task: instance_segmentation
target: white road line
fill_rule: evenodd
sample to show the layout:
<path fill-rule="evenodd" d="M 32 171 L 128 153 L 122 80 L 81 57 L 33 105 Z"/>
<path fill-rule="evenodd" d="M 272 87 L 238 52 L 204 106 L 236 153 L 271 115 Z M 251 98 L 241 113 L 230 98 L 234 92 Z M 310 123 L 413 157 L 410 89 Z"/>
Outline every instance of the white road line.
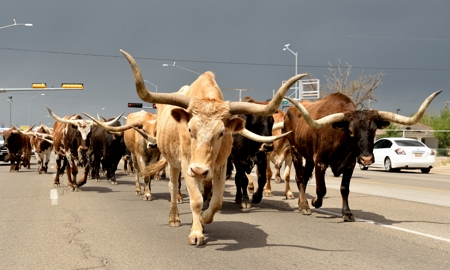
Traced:
<path fill-rule="evenodd" d="M 449 242 L 450 244 L 450 239 L 445 238 L 432 235 L 411 230 L 398 227 L 381 223 L 370 220 L 368 220 L 356 218 L 357 221 L 360 221 L 384 227 L 401 231 L 409 233 L 426 237 L 441 241 Z M 314 211 L 322 213 L 324 213 L 337 216 L 342 216 L 339 214 L 319 209 L 314 209 Z"/>

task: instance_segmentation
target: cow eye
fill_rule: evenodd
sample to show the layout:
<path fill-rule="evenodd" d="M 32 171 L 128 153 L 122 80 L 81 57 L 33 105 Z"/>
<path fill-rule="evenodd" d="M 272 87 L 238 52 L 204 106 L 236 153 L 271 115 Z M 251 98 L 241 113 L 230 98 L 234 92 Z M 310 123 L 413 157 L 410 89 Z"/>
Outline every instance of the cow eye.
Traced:
<path fill-rule="evenodd" d="M 219 134 L 219 138 L 223 137 L 224 133 L 225 132 L 220 132 Z"/>

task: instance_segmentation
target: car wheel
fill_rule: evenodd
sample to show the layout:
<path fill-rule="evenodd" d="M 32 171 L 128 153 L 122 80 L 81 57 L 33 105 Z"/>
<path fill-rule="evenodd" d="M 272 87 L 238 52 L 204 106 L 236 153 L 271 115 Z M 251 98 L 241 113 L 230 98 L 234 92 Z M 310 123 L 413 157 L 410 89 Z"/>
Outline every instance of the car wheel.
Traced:
<path fill-rule="evenodd" d="M 395 171 L 392 168 L 392 166 L 391 161 L 389 157 L 387 157 L 384 162 L 384 166 L 386 171 L 389 172 Z"/>
<path fill-rule="evenodd" d="M 421 171 L 423 173 L 429 173 L 430 172 L 430 168 L 422 168 Z"/>
<path fill-rule="evenodd" d="M 364 164 L 359 164 L 359 168 L 362 170 L 368 170 L 368 167 L 363 165 Z"/>

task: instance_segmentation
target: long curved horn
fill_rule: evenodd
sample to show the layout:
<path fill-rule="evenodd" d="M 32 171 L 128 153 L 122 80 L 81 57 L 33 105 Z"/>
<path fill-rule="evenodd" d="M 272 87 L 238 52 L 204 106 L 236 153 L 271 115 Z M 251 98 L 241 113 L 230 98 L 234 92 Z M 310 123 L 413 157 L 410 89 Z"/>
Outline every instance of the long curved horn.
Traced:
<path fill-rule="evenodd" d="M 112 120 L 111 121 L 103 122 L 105 125 L 110 126 L 114 124 L 119 121 L 119 120 L 123 115 L 124 113 L 122 112 L 121 114 Z"/>
<path fill-rule="evenodd" d="M 427 108 L 434 98 L 444 90 L 439 90 L 430 95 L 428 98 L 426 98 L 416 113 L 413 117 L 407 117 L 397 114 L 391 112 L 383 111 L 379 111 L 378 114 L 382 119 L 392 122 L 405 125 L 412 125 L 417 123 L 423 116 Z"/>
<path fill-rule="evenodd" d="M 130 65 L 134 75 L 134 79 L 138 96 L 145 102 L 151 103 L 155 103 L 168 104 L 178 106 L 187 109 L 190 101 L 190 97 L 173 93 L 167 94 L 169 93 L 152 93 L 148 91 L 146 87 L 139 67 L 134 59 L 131 55 L 124 51 L 120 50 L 124 55 L 128 61 Z"/>
<path fill-rule="evenodd" d="M 299 102 L 289 97 L 284 98 L 288 100 L 301 112 L 304 119 L 309 126 L 316 129 L 320 128 L 328 124 L 341 121 L 343 120 L 345 116 L 344 113 L 337 113 L 326 116 L 317 120 L 312 119 L 309 113 L 303 105 Z"/>
<path fill-rule="evenodd" d="M 287 81 L 283 84 L 280 87 L 269 103 L 270 104 L 264 105 L 255 103 L 243 102 L 234 102 L 230 103 L 230 114 L 252 114 L 256 115 L 267 116 L 271 115 L 277 111 L 280 104 L 284 96 L 293 84 L 302 78 L 309 74 L 299 74 L 292 77 Z"/>
<path fill-rule="evenodd" d="M 105 125 L 107 124 L 96 119 L 88 114 L 83 112 L 83 114 L 89 118 L 94 122 L 108 131 L 117 132 L 122 132 L 129 129 L 134 127 L 135 126 L 139 126 L 142 124 L 138 123 L 134 123 L 121 126 L 115 126 Z M 120 114 L 120 116 L 119 119 L 121 116 Z"/>
<path fill-rule="evenodd" d="M 47 106 L 46 105 L 48 112 L 49 110 L 49 113 L 55 120 L 64 124 L 68 124 L 72 125 L 77 123 L 77 120 L 64 119 L 60 117 L 53 113 L 53 111 Z"/>
<path fill-rule="evenodd" d="M 284 128 L 284 121 L 282 121 L 280 122 L 274 123 L 272 129 L 272 131 L 278 130 Z"/>
<path fill-rule="evenodd" d="M 149 144 L 153 146 L 153 145 L 157 145 L 157 141 L 156 138 L 155 138 L 144 132 L 140 129 L 133 127 L 134 130 L 143 136 L 143 137 Z"/>
<path fill-rule="evenodd" d="M 274 141 L 282 138 L 286 136 L 291 133 L 291 131 L 279 135 L 271 136 L 262 136 L 254 133 L 244 128 L 240 131 L 234 133 L 237 134 L 239 134 L 251 140 L 263 143 L 270 143 Z"/>

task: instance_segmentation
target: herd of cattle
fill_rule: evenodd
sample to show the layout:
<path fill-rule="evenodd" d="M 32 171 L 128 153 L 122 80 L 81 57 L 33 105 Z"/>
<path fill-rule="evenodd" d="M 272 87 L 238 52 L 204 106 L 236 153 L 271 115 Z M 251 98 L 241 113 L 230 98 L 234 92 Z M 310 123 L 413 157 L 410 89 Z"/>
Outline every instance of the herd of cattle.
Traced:
<path fill-rule="evenodd" d="M 307 74 L 300 74 L 291 78 L 281 86 L 270 101 L 258 102 L 249 97 L 239 102 L 225 101 L 212 72 L 206 72 L 191 84 L 174 93 L 152 93 L 147 90 L 139 67 L 131 55 L 121 50 L 131 66 L 138 96 L 145 102 L 157 104 L 157 115 L 143 111 L 128 114 L 125 125 L 120 125 L 121 115 L 113 119 L 96 118 L 84 113 L 86 119 L 77 114 L 60 118 L 48 107 L 49 114 L 56 120 L 52 128 L 43 125 L 27 131 L 21 131 L 15 127 L 2 132 L 11 164 L 10 172 L 18 171 L 21 166 L 30 168 L 31 151 L 35 152 L 39 173 L 47 173 L 50 156 L 53 150 L 56 164 L 55 187 L 60 185 L 60 175 L 67 173 L 68 186 L 75 190 L 84 185 L 89 177 L 99 180 L 101 169 L 111 183 L 116 184 L 115 172 L 121 159 L 129 163 L 134 170 L 136 185 L 136 194 L 141 194 L 140 176 L 144 179 L 144 200 L 152 200 L 151 181 L 167 168 L 169 177 L 169 188 L 171 199 L 169 217 L 169 226 L 181 226 L 177 204 L 182 202 L 180 191 L 181 175 L 185 181 L 188 192 L 193 219 L 188 241 L 192 246 L 205 244 L 203 225 L 212 222 L 215 214 L 222 206 L 225 183 L 235 168 L 236 201 L 245 209 L 260 202 L 264 196 L 272 196 L 270 181 L 272 175 L 270 161 L 276 169 L 275 182 L 281 182 L 280 167 L 285 164 L 284 178 L 286 185 L 285 196 L 289 199 L 295 198 L 289 186 L 290 167 L 293 162 L 299 194 L 299 211 L 308 216 L 311 212 L 305 193 L 308 181 L 315 171 L 316 196 L 311 203 L 315 208 L 321 207 L 326 192 L 325 171 L 329 166 L 335 175 L 341 175 L 342 216 L 344 221 L 355 221 L 348 204 L 349 186 L 356 162 L 368 166 L 375 160 L 372 152 L 376 129 L 386 128 L 392 122 L 410 126 L 420 120 L 429 104 L 441 91 L 435 92 L 426 99 L 413 117 L 406 117 L 390 112 L 371 110 L 356 110 L 354 103 L 345 95 L 336 93 L 316 102 L 304 101 L 300 102 L 286 97 L 293 105 L 285 113 L 277 108 L 292 85 Z M 255 165 L 258 187 L 250 200 L 247 190 L 254 189 L 250 174 Z M 77 180 L 79 167 L 83 172 Z M 202 210 L 205 202 L 207 208 Z"/>

